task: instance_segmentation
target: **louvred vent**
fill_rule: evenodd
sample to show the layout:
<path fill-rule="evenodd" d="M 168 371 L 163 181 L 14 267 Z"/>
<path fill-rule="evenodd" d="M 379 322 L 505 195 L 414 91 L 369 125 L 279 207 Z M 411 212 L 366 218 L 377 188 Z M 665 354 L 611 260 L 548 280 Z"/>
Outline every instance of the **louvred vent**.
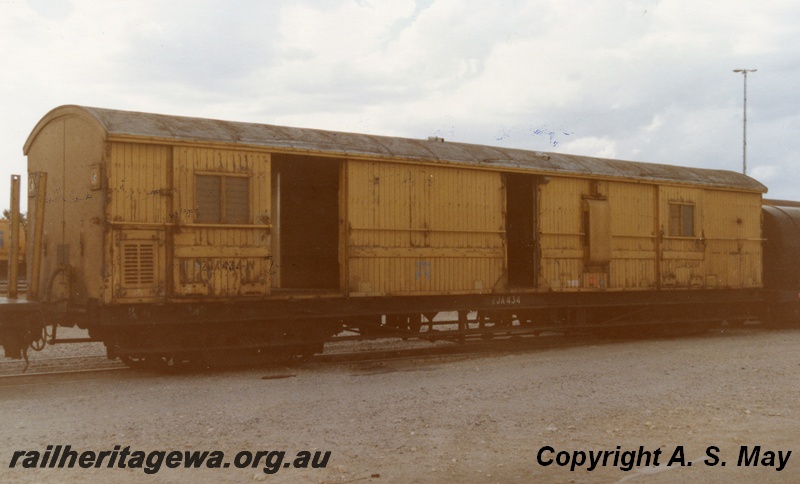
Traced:
<path fill-rule="evenodd" d="M 155 243 L 147 241 L 125 242 L 122 247 L 123 265 L 122 283 L 124 287 L 140 287 L 155 284 Z"/>

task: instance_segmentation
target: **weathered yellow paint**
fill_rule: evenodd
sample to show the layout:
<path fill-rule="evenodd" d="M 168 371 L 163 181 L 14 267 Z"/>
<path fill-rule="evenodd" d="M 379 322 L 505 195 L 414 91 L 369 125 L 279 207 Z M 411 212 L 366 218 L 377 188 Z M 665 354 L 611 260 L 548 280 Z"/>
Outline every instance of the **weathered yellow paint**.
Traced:
<path fill-rule="evenodd" d="M 106 291 L 106 300 L 147 300 L 163 298 L 201 295 L 219 297 L 264 295 L 269 292 L 270 251 L 269 244 L 270 213 L 269 154 L 197 147 L 112 142 L 107 145 L 108 197 L 107 216 L 111 228 L 108 256 L 115 261 L 111 291 Z M 198 223 L 195 180 L 198 174 L 232 176 L 248 179 L 248 224 Z M 143 229 L 156 230 L 154 238 L 160 241 L 155 248 L 155 273 L 149 288 L 125 289 L 119 244 L 112 241 L 130 238 Z"/>
<path fill-rule="evenodd" d="M 659 260 L 662 287 L 671 288 L 701 287 L 705 278 L 705 265 L 704 261 L 706 257 L 705 245 L 702 240 L 704 227 L 704 191 L 699 188 L 692 188 L 663 185 L 659 187 L 659 212 L 658 216 L 659 224 L 660 248 Z M 670 213 L 670 203 L 677 203 L 690 204 L 694 206 L 694 236 L 688 237 L 670 235 L 669 221 Z"/>
<path fill-rule="evenodd" d="M 47 172 L 29 172 L 28 192 L 29 200 L 29 225 L 31 233 L 30 242 L 30 262 L 28 272 L 28 299 L 33 300 L 40 300 L 41 279 L 43 275 L 41 269 L 44 256 L 43 243 L 44 238 L 45 212 L 47 185 Z"/>
<path fill-rule="evenodd" d="M 761 201 L 759 195 L 747 194 L 739 194 L 717 191 L 706 191 L 703 202 L 705 206 L 704 240 L 706 256 L 703 269 L 707 285 L 726 287 L 761 287 L 762 252 L 761 229 Z"/>
<path fill-rule="evenodd" d="M 232 149 L 217 149 L 181 146 L 173 149 L 173 209 L 169 215 L 175 227 L 173 254 L 173 296 L 194 296 L 200 294 L 213 297 L 224 297 L 268 294 L 270 286 L 269 280 L 272 263 L 270 257 L 270 222 L 271 212 L 270 153 L 245 152 Z M 245 176 L 249 185 L 249 224 L 211 224 L 198 222 L 195 179 L 197 175 Z"/>
<path fill-rule="evenodd" d="M 503 224 L 503 196 L 501 174 L 451 168 L 442 168 L 356 161 L 349 161 L 347 173 L 348 258 L 349 286 L 351 293 L 374 294 L 437 294 L 491 291 L 502 278 L 504 267 Z"/>
<path fill-rule="evenodd" d="M 657 215 L 655 195 L 657 190 L 655 186 L 649 185 L 615 182 L 609 184 L 609 201 L 611 208 L 612 240 L 612 261 L 609 267 L 610 282 L 609 287 L 613 289 L 655 289 L 658 283 L 656 273 Z"/>
<path fill-rule="evenodd" d="M 702 184 L 703 171 L 687 169 L 690 179 L 661 166 L 636 165 L 654 176 L 637 179 L 623 162 L 556 155 L 516 154 L 525 160 L 482 158 L 501 151 L 467 145 L 428 144 L 424 141 L 381 138 L 385 145 L 366 135 L 333 135 L 311 130 L 274 128 L 287 136 L 310 136 L 284 143 L 225 141 L 234 132 L 260 139 L 273 128 L 220 123 L 68 107 L 49 114 L 35 129 L 25 146 L 30 172 L 48 173 L 42 243 L 42 281 L 55 277 L 46 297 L 84 304 L 91 299 L 104 303 L 250 297 L 302 297 L 317 277 L 326 274 L 325 297 L 366 296 L 385 294 L 457 294 L 514 291 L 582 291 L 760 287 L 761 283 L 760 184 L 738 175 L 715 172 L 720 181 Z M 525 244 L 535 241 L 537 281 L 509 288 L 507 236 L 505 173 L 527 173 L 538 190 L 535 199 L 535 234 Z M 287 169 L 293 178 L 281 196 L 294 198 L 293 218 L 298 218 L 316 192 L 332 195 L 313 206 L 332 229 L 323 240 L 315 240 L 319 219 L 294 226 L 280 224 L 276 190 L 278 169 Z M 224 208 L 226 192 L 248 201 L 228 220 L 198 217 L 201 203 L 208 208 L 209 200 L 198 196 L 197 176 L 237 179 L 215 192 Z M 692 236 L 669 235 L 670 202 L 693 206 Z M 280 280 L 281 242 L 288 261 L 296 263 L 302 256 L 326 258 L 293 271 L 284 267 L 285 287 Z M 169 121 L 198 135 L 179 138 L 157 128 L 154 120 Z M 129 119 L 132 131 L 112 132 L 117 123 L 103 124 L 100 115 Z M 586 233 L 585 213 L 601 207 L 588 221 L 599 217 L 602 230 Z M 327 169 L 324 177 L 304 176 L 307 166 Z M 332 149 L 339 143 L 354 143 L 355 151 Z M 603 175 L 592 172 L 591 166 L 603 168 Z M 293 252 L 293 244 L 308 250 Z"/>
<path fill-rule="evenodd" d="M 654 185 L 609 181 L 604 187 L 611 212 L 611 260 L 605 271 L 593 265 L 583 245 L 585 235 L 581 223 L 581 210 L 585 210 L 587 201 L 597 196 L 588 180 L 554 178 L 540 188 L 541 208 L 540 216 L 542 265 L 540 279 L 542 287 L 552 290 L 627 290 L 718 287 L 757 287 L 761 286 L 760 194 L 674 185 Z M 694 208 L 694 235 L 690 237 L 669 236 L 669 202 L 691 204 Z"/>
<path fill-rule="evenodd" d="M 588 180 L 552 177 L 547 184 L 540 185 L 539 204 L 540 208 L 539 219 L 541 252 L 540 289 L 553 291 L 582 288 L 582 275 L 584 268 L 583 228 L 582 223 L 583 212 L 582 197 L 590 194 L 590 184 Z"/>
<path fill-rule="evenodd" d="M 10 221 L 3 218 L 0 222 L 0 261 L 9 261 L 10 235 Z M 19 248 L 18 259 L 21 263 L 25 261 L 26 251 L 26 230 L 20 230 Z"/>
<path fill-rule="evenodd" d="M 113 295 L 116 300 L 154 301 L 164 296 L 164 230 L 119 230 L 114 233 L 113 251 L 114 255 L 113 268 Z"/>
<path fill-rule="evenodd" d="M 144 144 L 126 143 L 110 143 L 108 165 L 109 185 L 108 189 L 109 195 L 108 218 L 113 221 L 123 221 L 127 223 L 135 223 L 164 224 L 172 221 L 167 211 L 168 200 L 173 194 L 167 183 L 168 165 L 172 150 L 168 147 Z"/>
<path fill-rule="evenodd" d="M 41 289 L 35 298 L 54 300 L 69 299 L 81 305 L 91 298 L 102 299 L 105 279 L 104 251 L 104 213 L 105 195 L 102 190 L 92 188 L 92 169 L 103 163 L 104 155 L 103 133 L 92 121 L 76 114 L 69 113 L 50 120 L 47 124 L 40 126 L 36 137 L 27 147 L 29 181 L 37 179 L 36 172 L 47 172 L 47 178 L 41 241 L 42 263 L 38 266 Z M 29 203 L 29 218 L 36 219 L 36 189 L 28 189 Z M 28 265 L 28 280 L 32 280 L 33 265 Z M 28 254 L 32 251 L 33 237 L 28 242 Z M 62 268 L 69 266 L 72 272 L 69 276 Z"/>

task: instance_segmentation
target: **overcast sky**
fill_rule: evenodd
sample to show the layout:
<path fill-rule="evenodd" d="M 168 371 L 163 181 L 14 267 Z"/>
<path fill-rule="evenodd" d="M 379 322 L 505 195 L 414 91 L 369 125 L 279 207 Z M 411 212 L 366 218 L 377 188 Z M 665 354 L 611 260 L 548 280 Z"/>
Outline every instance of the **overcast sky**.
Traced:
<path fill-rule="evenodd" d="M 218 1 L 0 0 L 0 207 L 8 206 L 10 173 L 26 174 L 22 145 L 36 123 L 52 107 L 68 104 L 419 138 L 435 135 L 454 141 L 738 171 L 742 169 L 743 76 L 732 72 L 735 68 L 758 68 L 748 76 L 748 173 L 771 188 L 769 197 L 800 200 L 800 98 L 800 1 L 644 0 L 640 1 L 332 0 Z"/>

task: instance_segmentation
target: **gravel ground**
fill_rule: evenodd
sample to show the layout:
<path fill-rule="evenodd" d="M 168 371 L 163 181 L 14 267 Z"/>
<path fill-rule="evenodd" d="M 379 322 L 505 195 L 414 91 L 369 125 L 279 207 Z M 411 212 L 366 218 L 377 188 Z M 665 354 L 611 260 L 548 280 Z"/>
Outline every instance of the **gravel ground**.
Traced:
<path fill-rule="evenodd" d="M 53 379 L 0 386 L 0 413 L 3 417 L 0 445 L 0 481 L 5 482 L 378 482 L 615 482 L 619 481 L 796 482 L 800 479 L 799 408 L 800 330 L 760 331 L 726 329 L 691 338 L 620 341 L 599 340 L 580 346 L 522 351 L 510 354 L 418 359 L 364 364 L 230 370 L 193 374 L 159 375 L 141 371 Z M 230 462 L 238 451 L 286 450 L 286 461 L 302 450 L 331 451 L 326 469 L 282 468 L 271 476 L 257 469 L 167 469 L 148 476 L 142 469 L 8 469 L 14 450 L 40 450 L 58 443 L 79 450 L 113 450 L 115 445 L 136 450 L 222 450 Z M 660 468 L 639 467 L 625 473 L 610 462 L 591 471 L 537 464 L 537 452 L 546 445 L 558 451 L 593 451 L 662 450 Z M 767 452 L 792 452 L 784 469 L 736 466 L 740 446 L 761 446 L 759 465 Z M 664 466 L 677 447 L 682 445 L 687 466 Z M 703 464 L 709 446 L 716 446 L 724 467 Z"/>

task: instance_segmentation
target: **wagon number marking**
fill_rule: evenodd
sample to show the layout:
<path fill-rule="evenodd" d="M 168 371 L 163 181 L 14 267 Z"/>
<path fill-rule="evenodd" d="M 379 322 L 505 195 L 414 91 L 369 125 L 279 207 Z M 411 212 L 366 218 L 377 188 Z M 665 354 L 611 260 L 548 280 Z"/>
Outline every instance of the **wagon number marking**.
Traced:
<path fill-rule="evenodd" d="M 521 305 L 521 296 L 517 295 L 518 296 L 503 296 L 495 297 L 491 300 L 493 305 Z"/>

